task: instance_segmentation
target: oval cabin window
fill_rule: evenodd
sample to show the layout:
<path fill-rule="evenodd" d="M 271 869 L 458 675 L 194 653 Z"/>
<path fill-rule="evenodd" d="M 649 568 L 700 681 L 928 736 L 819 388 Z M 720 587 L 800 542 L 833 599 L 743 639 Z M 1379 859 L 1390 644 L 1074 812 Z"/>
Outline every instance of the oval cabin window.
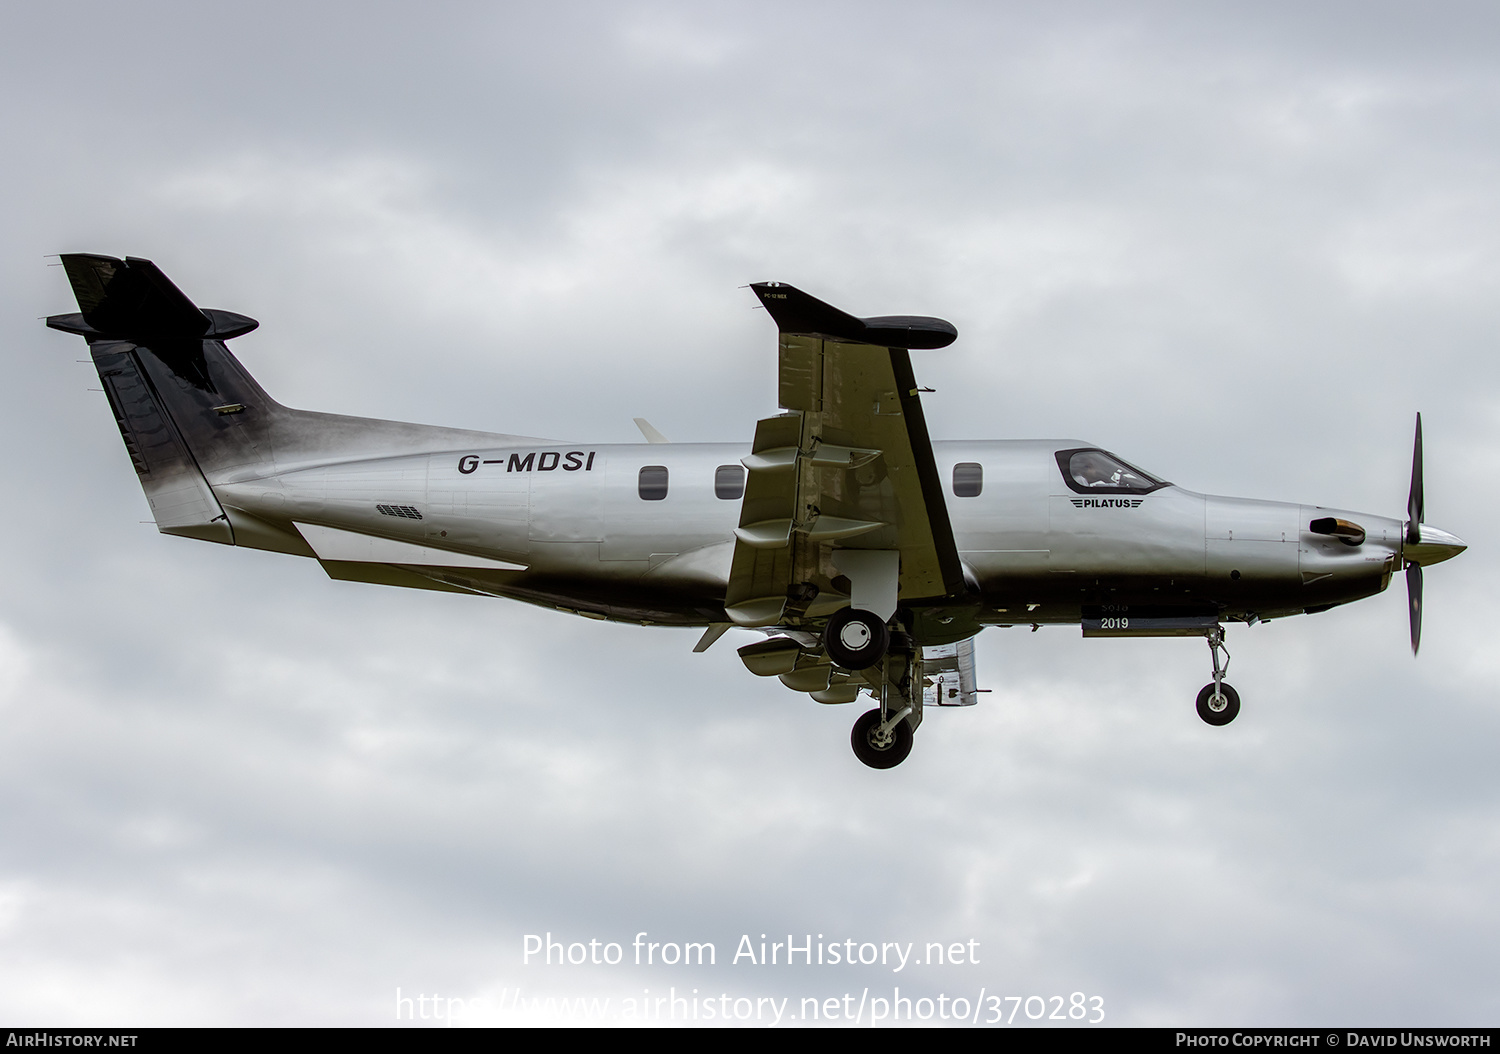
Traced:
<path fill-rule="evenodd" d="M 668 493 L 668 484 L 669 476 L 667 466 L 645 466 L 640 469 L 638 480 L 638 492 L 641 499 L 649 501 L 665 499 Z"/>
<path fill-rule="evenodd" d="M 714 483 L 716 498 L 730 500 L 738 500 L 744 495 L 744 470 L 743 466 L 736 464 L 718 466 L 716 470 Z"/>
<path fill-rule="evenodd" d="M 980 463 L 956 463 L 953 472 L 953 493 L 959 497 L 975 497 L 980 495 L 983 487 L 983 469 Z"/>

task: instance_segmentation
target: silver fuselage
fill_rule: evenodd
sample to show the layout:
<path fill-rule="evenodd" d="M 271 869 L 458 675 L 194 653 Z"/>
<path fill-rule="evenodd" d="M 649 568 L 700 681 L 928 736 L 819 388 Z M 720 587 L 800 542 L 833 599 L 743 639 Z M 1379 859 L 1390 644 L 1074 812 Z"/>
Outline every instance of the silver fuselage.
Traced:
<path fill-rule="evenodd" d="M 298 524 L 335 529 L 515 564 L 517 569 L 462 567 L 427 575 L 427 581 L 622 621 L 699 626 L 722 620 L 740 501 L 715 495 L 716 469 L 739 464 L 749 447 L 735 444 L 601 445 L 494 437 L 508 445 L 471 446 L 421 454 L 334 461 L 266 473 L 264 467 L 217 473 L 209 482 L 234 527 L 236 543 L 299 553 Z M 1207 606 L 1226 619 L 1263 619 L 1323 609 L 1381 592 L 1402 563 L 1402 520 L 1290 503 L 1207 496 L 1170 484 L 1137 496 L 1080 494 L 1066 485 L 1055 452 L 1089 443 L 1060 441 L 935 442 L 948 510 L 980 624 L 1077 623 L 1088 608 Z M 1367 534 L 1359 546 L 1308 531 L 1312 520 L 1331 516 L 1357 521 Z M 981 464 L 984 482 L 978 496 L 956 497 L 951 484 L 957 463 Z M 647 501 L 640 494 L 641 469 L 649 465 L 667 469 L 667 496 Z"/>

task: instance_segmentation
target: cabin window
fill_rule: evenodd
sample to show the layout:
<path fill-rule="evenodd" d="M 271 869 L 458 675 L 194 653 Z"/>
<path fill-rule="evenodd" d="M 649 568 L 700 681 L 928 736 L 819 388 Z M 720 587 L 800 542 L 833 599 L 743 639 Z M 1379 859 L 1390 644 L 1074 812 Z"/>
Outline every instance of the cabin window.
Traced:
<path fill-rule="evenodd" d="M 983 485 L 983 468 L 981 464 L 969 462 L 956 464 L 953 471 L 953 493 L 958 497 L 976 497 L 981 494 Z"/>
<path fill-rule="evenodd" d="M 730 500 L 738 500 L 744 495 L 744 467 L 737 464 L 720 465 L 716 470 L 714 482 L 716 498 Z"/>
<path fill-rule="evenodd" d="M 1076 449 L 1057 452 L 1056 457 L 1068 485 L 1073 491 L 1084 494 L 1111 493 L 1128 493 L 1143 494 L 1168 485 L 1164 482 L 1102 450 L 1096 449 Z"/>
<path fill-rule="evenodd" d="M 649 501 L 666 499 L 668 491 L 668 480 L 669 476 L 667 466 L 644 466 L 639 470 L 638 485 L 638 492 L 641 499 Z"/>

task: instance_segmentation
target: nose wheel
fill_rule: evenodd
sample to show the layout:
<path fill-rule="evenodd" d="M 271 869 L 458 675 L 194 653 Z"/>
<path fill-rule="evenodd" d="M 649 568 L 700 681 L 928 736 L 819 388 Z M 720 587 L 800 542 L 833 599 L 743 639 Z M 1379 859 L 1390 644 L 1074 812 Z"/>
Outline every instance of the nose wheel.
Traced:
<path fill-rule="evenodd" d="M 1231 723 L 1239 713 L 1241 704 L 1237 690 L 1223 681 L 1231 657 L 1225 646 L 1225 634 L 1223 628 L 1217 626 L 1206 634 L 1213 663 L 1213 681 L 1202 688 L 1198 694 L 1196 702 L 1197 713 L 1204 722 L 1213 726 L 1222 726 Z M 1219 657 L 1222 651 L 1223 655 L 1222 664 Z"/>
<path fill-rule="evenodd" d="M 1217 726 L 1227 725 L 1239 714 L 1241 704 L 1237 691 L 1230 685 L 1221 682 L 1217 685 L 1211 683 L 1204 686 L 1198 694 L 1196 704 L 1197 713 L 1203 721 L 1210 725 Z"/>

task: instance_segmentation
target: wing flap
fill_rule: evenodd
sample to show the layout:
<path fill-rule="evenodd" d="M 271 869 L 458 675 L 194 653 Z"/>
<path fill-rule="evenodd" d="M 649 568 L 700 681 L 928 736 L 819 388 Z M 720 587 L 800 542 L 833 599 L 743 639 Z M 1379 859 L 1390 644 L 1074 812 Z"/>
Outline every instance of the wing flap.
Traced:
<path fill-rule="evenodd" d="M 802 423 L 801 415 L 789 414 L 758 421 L 751 456 L 743 460 L 748 472 L 726 594 L 726 612 L 735 623 L 745 626 L 777 625 L 781 620 L 786 603 L 791 564 L 791 532 L 795 521 L 797 482 L 794 457 L 789 463 L 763 467 L 760 458 L 768 453 L 799 449 Z"/>

